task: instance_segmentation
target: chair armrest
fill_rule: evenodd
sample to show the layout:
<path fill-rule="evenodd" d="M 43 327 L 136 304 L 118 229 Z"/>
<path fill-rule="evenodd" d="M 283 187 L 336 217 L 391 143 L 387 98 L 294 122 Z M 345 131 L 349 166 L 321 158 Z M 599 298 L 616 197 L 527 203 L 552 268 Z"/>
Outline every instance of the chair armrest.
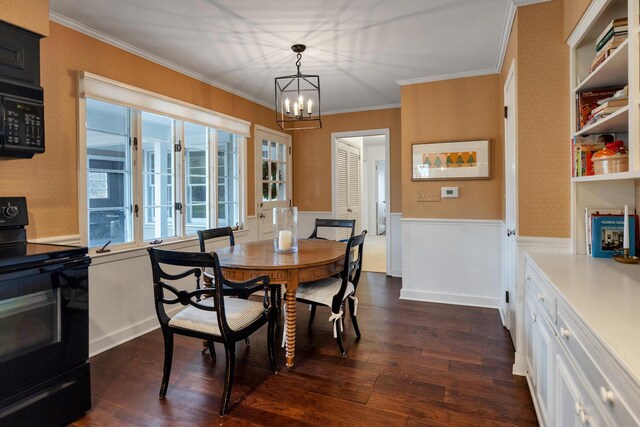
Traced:
<path fill-rule="evenodd" d="M 250 280 L 242 282 L 236 282 L 224 279 L 223 283 L 224 295 L 230 295 L 237 296 L 240 298 L 247 299 L 252 294 L 261 289 L 265 289 L 265 294 L 266 296 L 270 279 L 265 275 L 263 276 L 259 276 Z"/>

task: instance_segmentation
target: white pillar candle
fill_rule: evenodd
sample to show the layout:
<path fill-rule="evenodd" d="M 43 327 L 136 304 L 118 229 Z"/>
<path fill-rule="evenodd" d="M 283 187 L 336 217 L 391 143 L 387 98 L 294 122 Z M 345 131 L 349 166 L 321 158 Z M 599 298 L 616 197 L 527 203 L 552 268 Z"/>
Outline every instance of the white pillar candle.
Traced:
<path fill-rule="evenodd" d="M 292 235 L 291 231 L 287 230 L 281 230 L 279 231 L 278 242 L 278 247 L 280 251 L 284 251 L 290 249 L 292 245 Z"/>
<path fill-rule="evenodd" d="M 286 98 L 285 101 L 285 110 L 286 114 L 290 114 L 290 102 L 288 98 Z"/>
<path fill-rule="evenodd" d="M 308 101 L 307 113 L 310 115 L 312 114 L 312 101 L 310 98 Z"/>
<path fill-rule="evenodd" d="M 629 222 L 628 207 L 629 206 L 625 205 L 624 214 L 624 218 L 623 239 L 623 248 L 625 249 L 629 249 L 630 245 L 629 244 Z"/>

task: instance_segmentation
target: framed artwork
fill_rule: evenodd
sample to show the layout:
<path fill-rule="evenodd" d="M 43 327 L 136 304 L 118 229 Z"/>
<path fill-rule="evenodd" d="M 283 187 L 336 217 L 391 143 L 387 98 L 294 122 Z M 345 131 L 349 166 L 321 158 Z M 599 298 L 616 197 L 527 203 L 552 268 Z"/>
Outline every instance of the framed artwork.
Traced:
<path fill-rule="evenodd" d="M 416 143 L 412 145 L 412 180 L 447 179 L 489 179 L 489 140 L 475 140 L 473 141 L 439 142 L 429 143 Z"/>

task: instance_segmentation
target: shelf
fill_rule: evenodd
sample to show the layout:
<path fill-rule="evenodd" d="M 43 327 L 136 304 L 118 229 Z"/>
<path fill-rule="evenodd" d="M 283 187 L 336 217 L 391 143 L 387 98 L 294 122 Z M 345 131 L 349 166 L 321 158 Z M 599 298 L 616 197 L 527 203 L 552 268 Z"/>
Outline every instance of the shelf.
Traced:
<path fill-rule="evenodd" d="M 577 136 L 587 136 L 592 134 L 609 133 L 628 133 L 628 115 L 629 107 L 628 105 L 624 107 L 604 118 L 582 129 L 574 134 Z"/>
<path fill-rule="evenodd" d="M 612 86 L 624 85 L 628 83 L 627 75 L 628 71 L 628 46 L 629 40 L 627 39 L 614 51 L 612 55 L 601 64 L 580 83 L 575 89 L 576 93 L 596 88 L 600 88 Z"/>
<path fill-rule="evenodd" d="M 610 181 L 618 180 L 640 179 L 640 171 L 623 172 L 607 174 L 595 175 L 580 177 L 573 177 L 571 181 L 577 183 L 584 182 Z"/>

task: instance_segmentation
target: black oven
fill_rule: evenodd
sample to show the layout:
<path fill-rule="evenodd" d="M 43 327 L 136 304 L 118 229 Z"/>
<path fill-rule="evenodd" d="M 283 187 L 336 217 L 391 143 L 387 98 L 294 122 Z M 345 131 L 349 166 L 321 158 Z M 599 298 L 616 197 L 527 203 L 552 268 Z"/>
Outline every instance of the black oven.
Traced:
<path fill-rule="evenodd" d="M 88 354 L 88 269 L 90 262 L 86 248 L 26 242 L 24 227 L 14 225 L 26 218 L 26 201 L 22 198 L 0 198 L 0 425 L 63 425 L 83 415 L 91 406 Z"/>

